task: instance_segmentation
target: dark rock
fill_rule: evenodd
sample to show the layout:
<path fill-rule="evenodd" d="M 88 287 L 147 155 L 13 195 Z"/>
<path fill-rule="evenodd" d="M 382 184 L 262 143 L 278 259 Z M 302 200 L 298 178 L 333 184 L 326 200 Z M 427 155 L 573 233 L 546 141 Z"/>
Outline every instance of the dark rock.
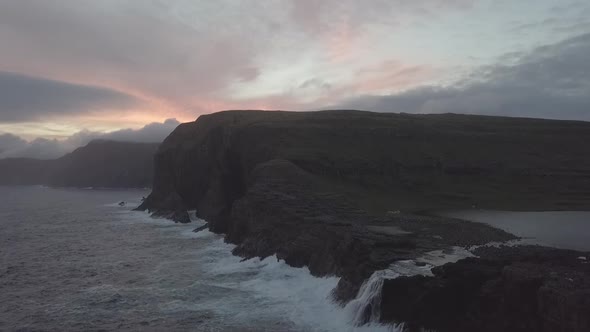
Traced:
<path fill-rule="evenodd" d="M 143 201 L 141 205 L 134 210 L 143 211 L 147 210 L 157 217 L 167 218 L 180 223 L 191 223 L 190 217 L 187 211 L 187 208 L 180 196 L 176 193 L 169 193 L 166 197 L 161 199 L 157 196 L 150 195 L 147 199 Z M 167 208 L 160 208 L 164 206 Z M 150 208 L 146 207 L 150 205 Z"/>
<path fill-rule="evenodd" d="M 274 159 L 289 161 L 304 171 L 322 178 L 328 183 L 327 192 L 342 191 L 364 209 L 384 214 L 388 211 L 412 211 L 441 208 L 484 208 L 532 210 L 541 209 L 590 209 L 590 154 L 587 147 L 576 142 L 590 140 L 590 123 L 582 122 L 446 114 L 434 115 L 386 114 L 353 111 L 305 112 L 277 112 L 231 111 L 201 116 L 197 122 L 182 124 L 163 142 L 155 158 L 154 195 L 164 199 L 169 193 L 177 193 L 189 208 L 196 208 L 204 219 L 219 219 L 212 223 L 212 228 L 224 233 L 230 215 L 233 202 L 244 195 L 251 182 L 252 171 L 259 165 Z"/>
<path fill-rule="evenodd" d="M 337 275 L 342 277 L 333 295 L 343 304 L 354 297 L 363 281 L 374 272 L 398 260 L 416 258 L 426 251 L 515 239 L 511 235 L 483 224 L 416 214 L 412 212 L 444 208 L 537 209 L 589 209 L 590 202 L 590 152 L 580 141 L 590 141 L 590 123 L 445 114 L 441 115 L 382 114 L 352 111 L 336 111 L 305 113 L 240 111 L 230 111 L 202 116 L 195 122 L 180 125 L 160 146 L 156 155 L 153 191 L 139 208 L 161 216 L 188 216 L 185 211 L 196 209 L 200 218 L 207 220 L 211 231 L 226 234 L 226 240 L 237 245 L 234 253 L 245 258 L 275 256 L 296 267 L 307 266 L 314 276 Z M 407 294 L 410 310 L 390 301 L 383 319 L 422 323 L 422 318 L 432 327 L 463 326 L 454 315 L 460 310 L 471 311 L 469 292 L 483 290 L 491 304 L 504 299 L 494 297 L 497 285 L 490 281 L 505 268 L 498 260 L 483 264 L 467 259 L 470 269 L 439 268 L 437 275 L 450 275 L 446 278 L 399 279 L 408 284 L 387 283 L 387 288 Z M 448 305 L 440 311 L 456 320 L 451 322 L 441 313 L 425 319 L 421 307 L 434 308 L 441 304 Z M 524 279 L 524 297 L 535 282 Z M 443 299 L 450 297 L 459 308 L 455 310 Z"/>
<path fill-rule="evenodd" d="M 163 216 L 165 217 L 179 223 L 183 223 L 183 224 L 192 222 L 191 221 L 190 218 L 187 212 L 185 211 L 174 211 L 173 213 L 167 216 Z"/>
<path fill-rule="evenodd" d="M 381 317 L 384 322 L 405 322 L 408 331 L 420 331 L 424 328 L 440 331 L 567 331 L 578 332 L 590 330 L 590 267 L 584 264 L 575 264 L 575 259 L 580 253 L 571 251 L 537 247 L 517 247 L 513 248 L 485 248 L 478 251 L 483 258 L 469 258 L 433 269 L 434 277 L 404 277 L 385 281 L 382 292 Z"/>
<path fill-rule="evenodd" d="M 205 230 L 209 228 L 209 226 L 210 225 L 206 224 L 201 226 L 193 230 L 193 232 L 197 233 L 198 232 Z"/>

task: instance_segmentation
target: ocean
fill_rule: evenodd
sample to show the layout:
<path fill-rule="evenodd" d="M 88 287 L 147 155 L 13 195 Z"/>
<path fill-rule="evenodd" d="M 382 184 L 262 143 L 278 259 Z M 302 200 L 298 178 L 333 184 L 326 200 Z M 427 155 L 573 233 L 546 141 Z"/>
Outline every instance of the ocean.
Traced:
<path fill-rule="evenodd" d="M 314 278 L 306 268 L 293 268 L 273 257 L 243 261 L 230 253 L 234 245 L 224 243 L 222 236 L 206 231 L 192 233 L 193 229 L 205 222 L 196 219 L 189 225 L 176 224 L 167 220 L 151 218 L 147 213 L 132 211 L 149 192 L 145 190 L 104 190 L 58 189 L 35 186 L 22 187 L 0 187 L 0 330 L 7 331 L 241 331 L 390 331 L 396 328 L 374 325 L 354 327 L 355 306 L 343 308 L 330 302 L 329 295 L 339 280 L 335 277 Z M 118 205 L 121 200 L 127 203 L 122 207 Z"/>
<path fill-rule="evenodd" d="M 316 331 L 398 331 L 399 327 L 375 324 L 356 326 L 369 304 L 374 309 L 371 315 L 373 323 L 379 320 L 379 296 L 383 279 L 402 275 L 429 274 L 431 267 L 470 256 L 470 252 L 462 248 L 432 252 L 419 259 L 421 264 L 410 261 L 396 262 L 389 269 L 375 272 L 362 286 L 357 297 L 344 308 L 331 302 L 330 294 L 339 281 L 337 277 L 316 278 L 310 275 L 308 268 L 293 268 L 274 258 L 244 260 L 231 254 L 234 246 L 224 242 L 222 236 L 206 231 L 194 233 L 193 229 L 205 223 L 193 216 L 192 224 L 176 224 L 168 220 L 153 218 L 146 213 L 133 210 L 149 190 L 63 189 L 37 186 L 0 187 L 0 331 Z M 486 222 L 525 237 L 520 243 L 547 244 L 565 248 L 590 250 L 590 212 L 517 213 L 486 211 L 453 212 L 454 216 Z"/>
<path fill-rule="evenodd" d="M 590 211 L 538 211 L 534 212 L 512 211 L 501 211 L 479 210 L 475 210 L 457 211 L 441 213 L 441 215 L 479 222 L 488 224 L 492 226 L 506 231 L 522 238 L 515 243 L 522 244 L 537 245 L 588 252 L 590 251 Z"/>

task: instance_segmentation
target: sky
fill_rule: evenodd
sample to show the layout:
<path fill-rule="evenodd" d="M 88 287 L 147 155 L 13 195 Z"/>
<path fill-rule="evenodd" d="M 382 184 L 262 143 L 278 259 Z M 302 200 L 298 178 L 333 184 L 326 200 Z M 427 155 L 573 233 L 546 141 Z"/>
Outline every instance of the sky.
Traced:
<path fill-rule="evenodd" d="M 228 109 L 258 109 L 295 111 L 349 108 L 383 112 L 435 113 L 447 112 L 548 118 L 590 121 L 590 0 L 250 0 L 0 0 L 0 157 L 29 157 L 54 158 L 94 138 L 123 139 L 137 141 L 160 141 L 180 122 L 193 121 L 200 115 Z"/>

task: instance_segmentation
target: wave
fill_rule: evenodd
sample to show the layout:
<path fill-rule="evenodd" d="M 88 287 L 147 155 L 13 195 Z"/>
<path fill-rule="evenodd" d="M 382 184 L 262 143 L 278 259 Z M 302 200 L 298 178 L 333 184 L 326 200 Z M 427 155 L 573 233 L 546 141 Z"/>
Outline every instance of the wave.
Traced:
<path fill-rule="evenodd" d="M 398 331 L 395 327 L 375 323 L 363 326 L 355 326 L 350 318 L 348 311 L 334 303 L 331 299 L 331 293 L 338 283 L 339 277 L 328 277 L 320 278 L 312 276 L 308 268 L 293 268 L 275 256 L 268 257 L 264 259 L 255 258 L 244 261 L 239 257 L 231 255 L 231 251 L 235 246 L 225 243 L 221 239 L 217 239 L 204 249 L 203 253 L 208 257 L 205 264 L 208 278 L 214 280 L 213 286 L 228 288 L 247 292 L 253 295 L 257 306 L 248 308 L 250 314 L 261 317 L 265 316 L 284 317 L 293 323 L 295 327 L 308 331 Z M 211 234 L 207 231 L 203 231 L 204 235 Z"/>
<path fill-rule="evenodd" d="M 210 296 L 193 305 L 203 309 L 212 310 L 225 317 L 223 323 L 232 326 L 239 326 L 241 322 L 261 321 L 260 326 L 267 326 L 268 322 L 287 321 L 287 327 L 282 324 L 280 330 L 301 331 L 348 331 L 352 332 L 377 331 L 403 331 L 403 325 L 396 326 L 379 324 L 380 301 L 381 289 L 385 279 L 419 274 L 430 275 L 432 267 L 473 255 L 467 251 L 459 248 L 448 251 L 433 251 L 414 261 L 402 261 L 392 264 L 388 269 L 375 272 L 362 286 L 356 298 L 343 307 L 333 302 L 331 298 L 331 293 L 338 283 L 339 277 L 326 277 L 320 278 L 312 276 L 308 268 L 294 268 L 274 256 L 263 259 L 257 258 L 245 260 L 231 253 L 235 246 L 224 242 L 223 237 L 206 230 L 194 233 L 193 229 L 206 222 L 195 217 L 194 211 L 189 212 L 194 223 L 186 225 L 175 224 L 163 219 L 152 218 L 146 213 L 129 211 L 129 221 L 138 222 L 147 222 L 157 225 L 169 235 L 175 232 L 177 237 L 194 239 L 194 245 L 190 250 L 198 251 L 198 259 L 189 263 L 198 265 L 203 272 L 195 277 L 195 283 L 211 290 Z"/>

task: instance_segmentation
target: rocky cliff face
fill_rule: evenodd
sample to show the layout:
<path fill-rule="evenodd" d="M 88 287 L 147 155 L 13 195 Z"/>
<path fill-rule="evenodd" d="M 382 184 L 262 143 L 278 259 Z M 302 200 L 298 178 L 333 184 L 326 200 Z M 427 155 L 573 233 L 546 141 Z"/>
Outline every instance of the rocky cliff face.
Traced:
<path fill-rule="evenodd" d="M 590 204 L 590 148 L 582 142 L 590 140 L 590 123 L 580 122 L 459 115 L 426 115 L 382 114 L 353 111 L 336 111 L 305 113 L 245 111 L 231 111 L 202 116 L 194 123 L 181 124 L 163 143 L 156 156 L 154 190 L 148 206 L 153 209 L 169 209 L 163 196 L 179 196 L 170 200 L 180 205 L 198 209 L 204 217 L 228 216 L 235 200 L 243 196 L 251 183 L 253 170 L 262 163 L 272 160 L 287 160 L 303 172 L 325 179 L 331 189 L 346 191 L 369 210 L 416 210 L 443 208 L 500 208 L 525 210 L 546 209 L 573 209 L 588 208 Z M 214 226 L 222 232 L 227 224 L 212 220 Z"/>
<path fill-rule="evenodd" d="M 85 146 L 80 148 L 56 160 L 40 160 L 19 158 L 0 160 L 0 184 L 23 185 L 37 184 L 72 187 L 107 187 L 111 188 L 140 187 L 150 187 L 153 179 L 153 158 L 159 144 L 134 143 L 107 141 L 94 141 Z"/>
<path fill-rule="evenodd" d="M 33 185 L 46 184 L 47 180 L 54 169 L 55 162 L 52 160 L 41 160 L 26 158 L 9 158 L 5 159 L 0 159 L 0 185 Z"/>
<path fill-rule="evenodd" d="M 541 332 L 560 331 L 582 332 L 590 330 L 590 265 L 586 261 L 588 253 L 582 254 L 578 252 L 537 247 L 519 247 L 515 248 L 480 248 L 475 252 L 480 258 L 469 258 L 433 269 L 434 277 L 416 276 L 385 280 L 382 293 L 381 314 L 386 321 L 405 322 L 408 331 L 420 331 L 431 329 L 439 331 L 537 331 Z"/>
<path fill-rule="evenodd" d="M 159 144 L 153 143 L 140 143 L 105 141 L 92 141 L 87 145 L 72 152 L 56 160 L 56 166 L 48 181 L 50 185 L 74 187 L 86 187 L 133 188 L 150 187 L 153 177 L 153 159 Z"/>
<path fill-rule="evenodd" d="M 334 297 L 341 302 L 351 300 L 367 276 L 397 260 L 414 258 L 427 251 L 513 239 L 511 235 L 484 225 L 457 220 L 417 215 L 418 211 L 446 208 L 470 208 L 474 206 L 492 209 L 588 209 L 590 205 L 590 152 L 582 142 L 590 141 L 589 123 L 459 115 L 425 115 L 381 114 L 353 111 L 336 111 L 305 113 L 247 111 L 229 111 L 199 117 L 196 122 L 181 125 L 163 142 L 156 155 L 153 191 L 140 208 L 183 222 L 189 222 L 187 210 L 196 208 L 198 216 L 208 221 L 211 230 L 226 234 L 226 240 L 237 244 L 235 253 L 245 257 L 276 255 L 293 266 L 308 266 L 313 275 L 335 274 L 342 277 Z"/>

